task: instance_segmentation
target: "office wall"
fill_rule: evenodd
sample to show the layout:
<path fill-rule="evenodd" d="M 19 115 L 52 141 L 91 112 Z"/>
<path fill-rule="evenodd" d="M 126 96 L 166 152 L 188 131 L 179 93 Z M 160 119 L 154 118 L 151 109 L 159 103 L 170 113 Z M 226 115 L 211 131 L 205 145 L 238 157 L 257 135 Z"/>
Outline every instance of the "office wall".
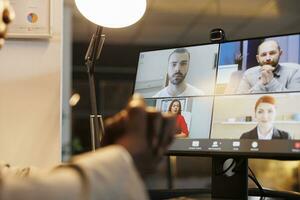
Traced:
<path fill-rule="evenodd" d="M 34 40 L 28 39 L 8 40 L 2 50 L 0 50 L 0 119 L 0 160 L 4 160 L 12 164 L 21 166 L 32 165 L 39 167 L 45 167 L 57 164 L 61 159 L 61 137 L 60 132 L 61 122 L 61 97 L 60 92 L 61 84 L 62 52 L 62 8 L 63 2 L 59 0 L 52 0 L 52 11 L 53 21 L 52 26 L 53 35 L 51 39 L 47 40 Z"/>

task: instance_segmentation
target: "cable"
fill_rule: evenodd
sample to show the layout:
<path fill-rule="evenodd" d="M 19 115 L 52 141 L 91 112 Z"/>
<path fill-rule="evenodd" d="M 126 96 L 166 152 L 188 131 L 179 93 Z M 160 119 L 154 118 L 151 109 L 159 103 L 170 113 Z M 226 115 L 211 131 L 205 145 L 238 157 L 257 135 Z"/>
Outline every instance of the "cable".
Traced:
<path fill-rule="evenodd" d="M 248 165 L 249 172 L 250 170 L 251 175 L 248 175 L 249 178 L 255 183 L 259 190 L 262 197 L 266 196 L 265 195 L 265 192 L 263 188 L 257 179 L 254 173 Z"/>
<path fill-rule="evenodd" d="M 248 175 L 249 178 L 255 183 L 259 190 L 261 198 L 262 197 L 264 197 L 265 196 L 264 191 L 263 187 L 262 189 L 261 187 L 259 183 L 260 182 L 256 182 L 258 181 L 251 175 Z"/>
<path fill-rule="evenodd" d="M 254 173 L 248 165 L 248 168 L 252 176 L 255 180 L 256 184 L 257 182 L 257 187 L 261 190 L 265 190 L 263 188 L 256 177 Z"/>

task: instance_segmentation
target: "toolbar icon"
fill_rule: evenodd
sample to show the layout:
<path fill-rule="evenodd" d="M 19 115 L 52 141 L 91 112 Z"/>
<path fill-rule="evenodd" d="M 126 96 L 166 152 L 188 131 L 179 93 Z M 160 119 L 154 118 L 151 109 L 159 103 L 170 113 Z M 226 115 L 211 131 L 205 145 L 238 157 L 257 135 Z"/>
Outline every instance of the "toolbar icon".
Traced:
<path fill-rule="evenodd" d="M 199 147 L 199 141 L 192 141 L 192 146 L 195 147 Z"/>

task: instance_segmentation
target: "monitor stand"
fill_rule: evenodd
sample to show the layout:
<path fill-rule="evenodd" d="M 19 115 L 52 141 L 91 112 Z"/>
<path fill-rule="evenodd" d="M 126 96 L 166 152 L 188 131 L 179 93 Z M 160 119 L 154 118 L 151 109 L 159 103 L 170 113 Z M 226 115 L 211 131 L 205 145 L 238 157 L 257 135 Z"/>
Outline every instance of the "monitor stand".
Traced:
<path fill-rule="evenodd" d="M 257 189 L 248 189 L 248 158 L 232 157 L 222 157 L 212 157 L 212 185 L 211 189 L 206 188 L 186 189 L 174 189 L 172 186 L 174 185 L 169 185 L 168 189 L 155 190 L 149 190 L 150 199 L 160 200 L 165 199 L 187 196 L 190 197 L 203 200 L 230 199 L 230 200 L 237 199 L 241 200 L 248 199 L 248 191 L 250 196 L 249 199 L 253 199 L 261 198 L 261 191 Z M 300 200 L 300 194 L 295 192 L 287 192 L 267 190 L 264 189 L 264 195 L 268 199 L 272 199 L 276 200 L 283 199 Z M 169 172 L 169 176 L 168 184 L 173 182 L 172 174 L 173 173 Z"/>
<path fill-rule="evenodd" d="M 211 192 L 212 198 L 238 199 L 248 199 L 248 158 L 241 158 L 233 157 L 235 158 L 225 157 L 212 157 L 212 188 Z"/>

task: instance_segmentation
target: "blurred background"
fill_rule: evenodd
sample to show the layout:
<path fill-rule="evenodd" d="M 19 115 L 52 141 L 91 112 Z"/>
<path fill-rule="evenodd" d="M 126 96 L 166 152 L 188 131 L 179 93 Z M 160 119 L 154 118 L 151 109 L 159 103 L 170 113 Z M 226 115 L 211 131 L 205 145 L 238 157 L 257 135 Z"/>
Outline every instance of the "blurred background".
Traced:
<path fill-rule="evenodd" d="M 300 0 L 196 0 L 148 0 L 147 10 L 143 18 L 137 23 L 129 27 L 121 29 L 104 29 L 106 39 L 101 56 L 96 68 L 96 85 L 98 105 L 100 113 L 106 118 L 118 112 L 126 103 L 128 98 L 132 95 L 139 55 L 141 51 L 169 48 L 198 44 L 209 43 L 209 31 L 215 28 L 221 28 L 225 31 L 227 40 L 234 40 L 300 32 L 300 17 L 299 13 L 300 5 Z M 66 96 L 65 99 L 70 98 L 71 110 L 66 103 L 63 107 L 63 119 L 69 119 L 71 126 L 66 128 L 63 133 L 65 138 L 63 145 L 64 156 L 66 160 L 69 156 L 90 150 L 91 146 L 89 134 L 90 130 L 89 117 L 90 113 L 89 90 L 86 69 L 84 65 L 84 57 L 92 34 L 96 30 L 96 26 L 85 19 L 76 8 L 73 0 L 64 0 L 64 43 L 69 42 L 71 48 L 64 47 L 71 57 L 70 69 L 66 69 L 64 77 L 70 76 L 70 97 Z M 148 188 L 164 188 L 171 187 L 168 183 L 167 174 L 171 174 L 174 179 L 173 187 L 178 188 L 210 187 L 210 158 L 190 157 L 172 157 L 169 163 L 172 167 L 172 171 L 168 171 L 168 165 L 166 161 L 161 165 L 158 173 L 147 180 Z M 299 191 L 299 161 L 279 161 L 250 159 L 250 164 L 263 186 L 276 189 L 294 190 Z"/>

